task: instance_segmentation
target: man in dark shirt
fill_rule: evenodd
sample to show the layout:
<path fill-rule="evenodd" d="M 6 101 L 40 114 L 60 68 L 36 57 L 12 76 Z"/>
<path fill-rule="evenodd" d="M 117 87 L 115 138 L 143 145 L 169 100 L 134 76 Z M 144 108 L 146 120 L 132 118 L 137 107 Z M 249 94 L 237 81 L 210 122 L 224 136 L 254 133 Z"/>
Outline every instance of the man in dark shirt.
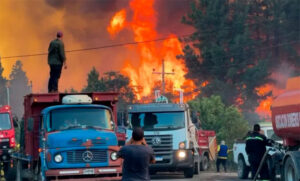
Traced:
<path fill-rule="evenodd" d="M 63 34 L 62 32 L 58 32 L 57 34 L 57 38 L 51 41 L 48 50 L 48 63 L 50 67 L 50 76 L 48 84 L 48 91 L 49 93 L 54 92 L 58 92 L 58 83 L 61 73 L 63 65 L 64 65 L 65 70 L 67 68 L 66 63 L 66 59 L 64 47 L 64 44 L 62 40 Z"/>
<path fill-rule="evenodd" d="M 246 139 L 246 148 L 245 148 L 248 155 L 248 159 L 251 167 L 251 174 L 253 179 L 257 171 L 261 161 L 266 151 L 266 147 L 268 143 L 267 144 L 267 139 L 264 135 L 260 134 L 260 125 L 255 123 L 252 134 L 251 132 Z M 263 179 L 267 179 L 269 178 L 268 171 L 268 167 L 266 163 L 267 162 L 265 162 L 260 172 L 260 178 Z"/>
<path fill-rule="evenodd" d="M 154 154 L 152 148 L 147 145 L 145 140 L 144 137 L 144 133 L 142 129 L 138 127 L 133 129 L 132 137 L 130 141 L 125 145 L 127 146 L 122 147 L 118 154 L 118 156 L 124 159 L 123 168 L 123 172 L 122 181 L 150 181 L 149 170 L 149 164 L 151 163 L 155 163 Z"/>

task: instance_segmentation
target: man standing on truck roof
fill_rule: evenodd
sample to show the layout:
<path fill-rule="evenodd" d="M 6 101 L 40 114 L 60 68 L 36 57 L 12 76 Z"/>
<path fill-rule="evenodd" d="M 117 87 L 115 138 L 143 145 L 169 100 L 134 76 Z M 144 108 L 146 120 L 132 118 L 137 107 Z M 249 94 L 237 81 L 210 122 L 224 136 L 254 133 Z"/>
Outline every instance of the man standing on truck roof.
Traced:
<path fill-rule="evenodd" d="M 261 161 L 266 151 L 267 141 L 267 137 L 261 134 L 260 133 L 260 126 L 259 124 L 255 124 L 253 128 L 253 132 L 246 138 L 246 148 L 245 148 L 248 155 L 248 159 L 251 167 L 251 171 L 252 179 L 253 179 L 257 171 Z M 260 174 L 260 179 L 267 179 L 269 178 L 268 171 L 268 167 L 266 163 L 264 163 L 262 168 L 259 174 Z"/>
<path fill-rule="evenodd" d="M 126 146 L 122 147 L 118 154 L 118 156 L 124 159 L 123 168 L 123 172 L 122 181 L 150 181 L 149 168 L 149 164 L 151 163 L 155 163 L 154 153 L 152 149 L 147 145 L 145 140 L 144 137 L 144 132 L 142 128 L 138 127 L 137 127 L 133 129 L 132 137 L 128 143 L 126 143 Z"/>
<path fill-rule="evenodd" d="M 218 152 L 216 164 L 217 170 L 218 173 L 220 170 L 220 164 L 222 164 L 225 172 L 227 172 L 227 161 L 228 155 L 229 149 L 228 151 L 228 146 L 226 145 L 224 140 L 222 140 L 220 146 L 219 144 L 217 150 Z"/>
<path fill-rule="evenodd" d="M 63 36 L 63 34 L 60 30 L 58 33 L 57 31 L 57 38 L 51 41 L 48 50 L 48 63 L 50 67 L 50 76 L 48 84 L 48 91 L 49 93 L 58 92 L 58 82 L 61 75 L 62 67 L 64 66 L 65 70 L 67 68 L 66 61 L 65 51 L 64 48 L 64 44 L 62 40 Z"/>

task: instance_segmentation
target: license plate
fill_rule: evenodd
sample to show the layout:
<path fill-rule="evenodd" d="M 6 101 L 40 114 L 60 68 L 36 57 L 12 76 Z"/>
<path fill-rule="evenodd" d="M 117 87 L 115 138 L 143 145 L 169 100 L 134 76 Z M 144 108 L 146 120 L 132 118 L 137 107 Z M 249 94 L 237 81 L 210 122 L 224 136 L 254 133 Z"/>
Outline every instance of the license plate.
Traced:
<path fill-rule="evenodd" d="M 94 174 L 94 169 L 85 169 L 84 171 L 83 169 L 83 174 L 88 175 Z"/>
<path fill-rule="evenodd" d="M 155 160 L 158 161 L 163 161 L 163 157 L 155 157 Z"/>

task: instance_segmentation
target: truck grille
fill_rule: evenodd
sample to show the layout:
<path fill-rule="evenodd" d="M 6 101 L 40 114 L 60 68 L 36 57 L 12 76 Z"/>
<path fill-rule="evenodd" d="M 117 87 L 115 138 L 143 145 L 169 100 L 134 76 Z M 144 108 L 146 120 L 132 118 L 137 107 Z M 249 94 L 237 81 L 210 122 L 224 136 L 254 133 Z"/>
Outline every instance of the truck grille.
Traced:
<path fill-rule="evenodd" d="M 10 145 L 9 144 L 9 138 L 2 138 L 4 139 L 0 139 L 0 148 L 3 149 L 8 149 Z"/>
<path fill-rule="evenodd" d="M 74 151 L 67 151 L 67 162 L 70 163 L 100 163 L 107 162 L 107 150 L 76 150 Z"/>
<path fill-rule="evenodd" d="M 148 145 L 151 146 L 154 151 L 155 157 L 160 159 L 155 162 L 159 163 L 170 163 L 172 159 L 172 147 L 173 149 L 172 135 L 145 135 L 145 139 Z M 157 139 L 160 140 L 160 143 L 156 143 L 159 142 Z"/>

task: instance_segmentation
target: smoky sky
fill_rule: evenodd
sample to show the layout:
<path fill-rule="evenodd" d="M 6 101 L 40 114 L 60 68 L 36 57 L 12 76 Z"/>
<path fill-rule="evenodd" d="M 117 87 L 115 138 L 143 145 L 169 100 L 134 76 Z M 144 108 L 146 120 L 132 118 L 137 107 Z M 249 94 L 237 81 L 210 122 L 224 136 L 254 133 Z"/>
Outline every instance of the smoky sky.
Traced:
<path fill-rule="evenodd" d="M 64 9 L 66 13 L 62 21 L 65 21 L 65 28 L 69 30 L 80 40 L 89 39 L 93 39 L 98 36 L 105 41 L 107 36 L 102 30 L 106 31 L 100 24 L 108 25 L 110 19 L 114 13 L 124 8 L 128 10 L 130 0 L 71 0 L 45 0 L 47 4 L 55 8 L 60 9 Z M 190 5 L 193 0 L 155 0 L 154 8 L 157 12 L 157 26 L 156 26 L 158 33 L 163 35 L 171 33 L 180 34 L 184 34 L 187 32 L 191 32 L 188 26 L 182 24 L 181 21 L 182 16 L 186 15 L 190 8 Z M 79 19 L 90 22 L 90 26 L 84 27 L 77 27 L 73 25 Z M 128 13 L 128 19 L 130 22 L 130 11 L 126 13 Z M 99 21 L 99 23 L 93 23 L 93 19 Z M 98 34 L 101 32 L 102 36 Z"/>

